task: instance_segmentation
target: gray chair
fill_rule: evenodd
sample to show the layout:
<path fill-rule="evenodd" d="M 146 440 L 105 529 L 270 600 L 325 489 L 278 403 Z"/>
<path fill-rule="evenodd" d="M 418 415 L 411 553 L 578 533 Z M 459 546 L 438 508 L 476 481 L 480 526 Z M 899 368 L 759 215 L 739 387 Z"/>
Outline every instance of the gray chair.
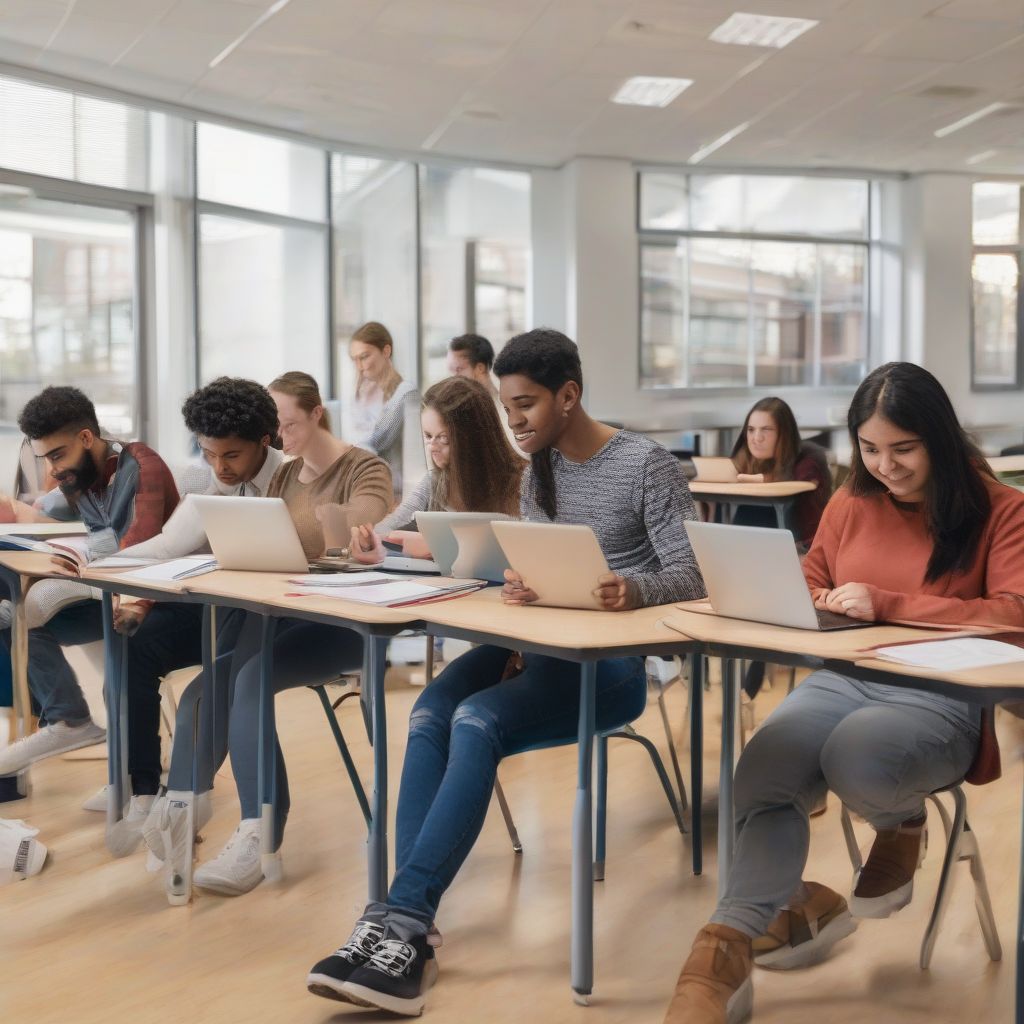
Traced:
<path fill-rule="evenodd" d="M 969 864 L 975 891 L 975 905 L 987 951 L 992 961 L 999 961 L 1003 954 L 997 930 L 976 836 L 967 820 L 966 797 L 961 783 L 929 795 L 929 799 L 936 808 L 942 821 L 946 839 L 944 859 L 934 904 L 920 949 L 919 964 L 922 970 L 928 970 L 941 922 L 948 902 L 952 868 L 958 862 L 966 860 Z M 847 847 L 854 870 L 854 884 L 863 865 L 852 822 L 848 809 L 842 806 L 842 826 Z M 953 797 L 954 809 L 952 819 L 939 798 L 941 792 L 949 792 Z"/>

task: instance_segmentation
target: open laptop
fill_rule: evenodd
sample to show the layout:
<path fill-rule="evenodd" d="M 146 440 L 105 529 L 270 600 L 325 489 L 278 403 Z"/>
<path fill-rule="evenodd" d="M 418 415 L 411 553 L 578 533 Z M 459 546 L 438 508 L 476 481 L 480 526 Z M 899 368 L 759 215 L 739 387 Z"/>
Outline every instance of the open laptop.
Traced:
<path fill-rule="evenodd" d="M 693 456 L 692 461 L 696 471 L 695 481 L 703 483 L 737 483 L 737 470 L 731 458 L 725 457 L 709 457 Z"/>
<path fill-rule="evenodd" d="M 687 521 L 684 525 L 703 575 L 712 607 L 719 615 L 789 627 L 821 631 L 858 628 L 875 624 L 815 608 L 803 574 L 792 535 L 784 530 Z"/>
<path fill-rule="evenodd" d="M 483 579 L 492 582 L 502 582 L 509 562 L 489 525 L 495 521 L 509 520 L 508 516 L 496 513 L 436 512 L 417 512 L 414 519 L 442 575 L 457 578 Z"/>
<path fill-rule="evenodd" d="M 490 525 L 513 570 L 520 574 L 526 585 L 538 595 L 538 605 L 583 609 L 598 609 L 602 607 L 593 594 L 599 577 L 610 571 L 593 530 L 589 526 L 507 521 L 494 521 Z"/>
<path fill-rule="evenodd" d="M 189 499 L 194 502 L 219 568 L 229 570 L 277 572 L 308 572 L 308 562 L 284 499 L 209 495 L 191 495 Z"/>

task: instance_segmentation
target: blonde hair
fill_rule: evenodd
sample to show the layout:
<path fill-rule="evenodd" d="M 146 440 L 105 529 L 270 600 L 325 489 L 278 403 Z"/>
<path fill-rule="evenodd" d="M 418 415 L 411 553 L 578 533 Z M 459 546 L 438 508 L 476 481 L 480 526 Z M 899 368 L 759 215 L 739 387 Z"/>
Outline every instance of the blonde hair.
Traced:
<path fill-rule="evenodd" d="M 394 344 L 391 334 L 383 324 L 375 321 L 368 321 L 361 326 L 352 334 L 351 341 L 356 341 L 373 346 L 383 353 L 386 348 L 390 348 L 392 357 L 394 353 Z M 383 379 L 379 383 L 386 403 L 394 394 L 402 380 L 401 376 L 390 361 L 388 369 Z M 357 399 L 367 381 L 360 372 L 356 388 Z"/>
<path fill-rule="evenodd" d="M 318 406 L 322 413 L 318 426 L 330 432 L 330 418 L 322 399 L 317 381 L 310 375 L 302 371 L 289 371 L 274 379 L 268 386 L 268 391 L 281 393 L 293 397 L 300 408 L 310 415 Z"/>

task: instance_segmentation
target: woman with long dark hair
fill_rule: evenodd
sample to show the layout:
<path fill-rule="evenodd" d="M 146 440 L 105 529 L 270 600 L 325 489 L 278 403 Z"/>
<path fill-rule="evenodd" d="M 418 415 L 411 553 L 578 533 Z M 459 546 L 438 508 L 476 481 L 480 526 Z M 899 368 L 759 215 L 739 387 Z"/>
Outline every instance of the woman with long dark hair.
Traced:
<path fill-rule="evenodd" d="M 441 898 L 471 850 L 482 827 L 500 758 L 546 743 L 569 742 L 576 737 L 579 708 L 579 673 L 576 664 L 537 655 L 514 656 L 506 649 L 483 645 L 457 659 L 419 696 L 412 713 L 397 810 L 396 871 L 385 903 L 370 903 L 346 943 L 314 967 L 306 982 L 314 994 L 409 1015 L 418 1015 L 438 967 L 428 938 Z M 682 523 L 696 514 L 678 464 L 666 450 L 644 437 L 598 423 L 581 408 L 582 374 L 577 346 L 558 331 L 535 330 L 510 340 L 495 363 L 502 401 L 518 445 L 532 460 L 522 483 L 522 517 L 547 522 L 587 524 L 594 530 L 612 571 L 594 582 L 594 591 L 607 611 L 698 598 L 705 589 Z M 606 659 L 597 666 L 596 722 L 598 731 L 635 719 L 646 705 L 646 679 L 641 657 Z M 519 606 L 537 600 L 527 581 L 509 572 L 503 598 Z"/>
<path fill-rule="evenodd" d="M 801 441 L 796 419 L 789 405 L 778 397 L 766 397 L 755 403 L 748 413 L 731 454 L 740 482 L 808 481 L 815 484 L 815 489 L 798 496 L 794 503 L 790 526 L 798 543 L 809 548 L 831 493 L 831 479 L 825 453 L 820 447 Z M 773 528 L 776 524 L 774 513 L 769 507 L 746 505 L 738 508 L 732 521 L 738 525 L 755 525 Z"/>
<path fill-rule="evenodd" d="M 927 795 L 965 779 L 981 783 L 999 775 L 992 716 L 976 706 L 929 692 L 872 683 L 819 670 L 788 696 L 751 739 L 738 762 L 735 785 L 737 825 L 736 853 L 725 892 L 709 924 L 698 933 L 665 1020 L 672 1024 L 746 1021 L 752 1009 L 751 960 L 780 970 L 816 963 L 855 928 L 854 917 L 886 918 L 910 902 L 921 849 Z M 853 450 L 851 477 L 829 503 L 803 569 L 815 606 L 865 621 L 916 621 L 1024 627 L 1024 495 L 996 481 L 962 427 L 942 386 L 929 372 L 911 363 L 889 363 L 872 372 L 857 389 L 847 418 Z M 809 846 L 808 812 L 828 790 L 875 828 L 876 838 L 849 900 L 817 883 L 800 881 Z"/>
<path fill-rule="evenodd" d="M 354 526 L 351 549 L 354 559 L 368 565 L 382 562 L 385 556 L 382 539 L 402 540 L 406 556 L 430 558 L 429 548 L 416 531 L 415 512 L 425 511 L 492 512 L 518 516 L 520 483 L 526 465 L 510 444 L 489 392 L 474 379 L 454 375 L 434 385 L 424 394 L 421 420 L 424 440 L 432 468 L 406 500 L 376 526 Z"/>

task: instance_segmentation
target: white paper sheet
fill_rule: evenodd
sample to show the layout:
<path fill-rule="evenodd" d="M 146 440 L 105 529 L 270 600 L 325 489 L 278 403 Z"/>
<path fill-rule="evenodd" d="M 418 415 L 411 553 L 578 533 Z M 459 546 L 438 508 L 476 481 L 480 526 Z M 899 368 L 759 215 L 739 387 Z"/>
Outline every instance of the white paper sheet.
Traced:
<path fill-rule="evenodd" d="M 1004 642 L 978 638 L 960 638 L 946 640 L 930 641 L 878 648 L 875 653 L 879 658 L 912 666 L 946 672 L 967 670 L 975 668 L 1024 661 L 1024 649 Z"/>
<path fill-rule="evenodd" d="M 215 571 L 218 563 L 207 555 L 200 555 L 166 561 L 124 573 L 121 578 L 143 582 L 172 582 Z"/>
<path fill-rule="evenodd" d="M 344 587 L 363 586 L 367 584 L 391 582 L 395 581 L 396 577 L 390 574 L 369 570 L 365 572 L 336 573 L 328 574 L 313 574 L 291 577 L 288 582 L 305 588 L 310 587 L 320 588 L 327 587 Z"/>

